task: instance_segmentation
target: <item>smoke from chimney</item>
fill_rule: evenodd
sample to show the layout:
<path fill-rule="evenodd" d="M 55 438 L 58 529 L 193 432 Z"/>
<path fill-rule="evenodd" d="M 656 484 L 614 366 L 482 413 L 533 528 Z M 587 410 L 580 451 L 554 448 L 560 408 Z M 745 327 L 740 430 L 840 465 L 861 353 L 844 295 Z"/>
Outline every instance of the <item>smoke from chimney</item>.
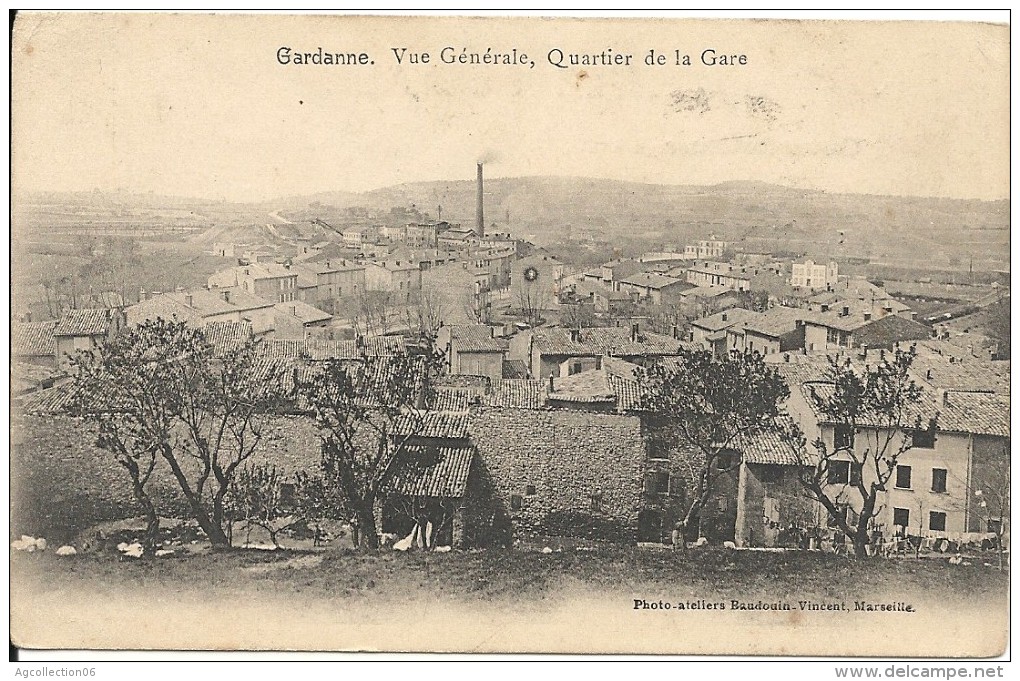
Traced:
<path fill-rule="evenodd" d="M 485 234 L 484 221 L 483 177 L 483 162 L 477 162 L 477 188 L 476 211 L 476 235 L 480 238 L 484 238 Z"/>

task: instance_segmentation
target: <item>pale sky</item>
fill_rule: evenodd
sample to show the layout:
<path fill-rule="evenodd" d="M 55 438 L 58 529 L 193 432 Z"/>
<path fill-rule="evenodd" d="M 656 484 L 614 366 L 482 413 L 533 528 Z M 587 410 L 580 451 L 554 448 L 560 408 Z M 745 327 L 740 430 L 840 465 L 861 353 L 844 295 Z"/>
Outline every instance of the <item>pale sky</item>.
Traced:
<path fill-rule="evenodd" d="M 250 201 L 333 190 L 361 191 L 411 181 L 472 179 L 475 160 L 489 155 L 488 177 L 541 175 L 586 176 L 665 184 L 711 184 L 732 180 L 754 180 L 829 191 L 992 199 L 1009 196 L 1009 27 L 972 23 L 757 22 L 637 20 L 439 19 L 56 14 L 23 16 L 16 25 L 12 57 L 12 171 L 16 190 L 124 190 Z M 283 45 L 300 52 L 368 52 L 374 66 L 280 66 L 275 55 Z M 526 52 L 536 66 L 442 65 L 439 50 L 447 46 L 479 52 Z M 553 47 L 569 53 L 633 54 L 631 65 L 554 68 L 546 59 Z M 747 56 L 747 66 L 703 66 L 698 57 L 705 48 Z M 397 65 L 391 47 L 431 53 L 429 65 Z M 644 66 L 650 47 L 667 56 L 667 66 Z M 676 49 L 691 56 L 695 66 L 672 66 Z"/>

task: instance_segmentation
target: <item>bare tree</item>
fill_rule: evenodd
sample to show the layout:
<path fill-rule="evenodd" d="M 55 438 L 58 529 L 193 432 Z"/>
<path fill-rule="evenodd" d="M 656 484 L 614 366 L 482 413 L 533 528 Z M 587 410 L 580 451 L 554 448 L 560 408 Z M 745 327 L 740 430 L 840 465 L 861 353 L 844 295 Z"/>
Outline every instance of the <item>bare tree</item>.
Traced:
<path fill-rule="evenodd" d="M 435 377 L 440 371 L 443 361 L 430 338 L 420 347 L 383 356 L 364 356 L 357 362 L 329 361 L 322 370 L 300 389 L 311 410 L 321 439 L 321 483 L 326 493 L 340 498 L 333 505 L 334 511 L 345 511 L 356 535 L 355 543 L 363 548 L 374 549 L 380 545 L 375 523 L 375 505 L 383 501 L 390 488 L 398 464 L 426 423 L 427 413 L 424 409 Z"/>
<path fill-rule="evenodd" d="M 827 377 L 830 383 L 810 387 L 810 398 L 822 422 L 832 426 L 835 434 L 832 447 L 819 437 L 811 445 L 816 455 L 808 457 L 805 437 L 797 432 L 790 433 L 791 441 L 804 452 L 805 460 L 815 459 L 801 476 L 801 483 L 810 495 L 826 509 L 831 520 L 851 539 L 856 557 L 865 558 L 871 540 L 870 529 L 881 508 L 879 501 L 896 469 L 899 458 L 913 447 L 914 433 L 934 429 L 937 413 L 924 420 L 920 412 L 922 391 L 910 376 L 909 371 L 915 356 L 915 349 L 904 350 L 898 350 L 886 356 L 874 367 L 855 368 L 848 359 L 831 358 Z M 853 505 L 853 516 L 848 513 L 851 500 L 859 503 Z"/>
<path fill-rule="evenodd" d="M 533 328 L 539 325 L 542 320 L 542 312 L 548 308 L 551 297 L 551 293 L 545 284 L 540 284 L 536 282 L 522 282 L 517 288 L 516 304 L 525 322 Z"/>
<path fill-rule="evenodd" d="M 76 362 L 77 411 L 100 426 L 100 446 L 114 453 L 116 461 L 130 473 L 135 493 L 149 520 L 147 538 L 156 534 L 158 517 L 144 488 L 159 459 L 167 464 L 194 518 L 216 549 L 230 546 L 224 527 L 224 499 L 230 488 L 237 468 L 252 455 L 262 441 L 268 417 L 282 403 L 281 370 L 273 366 L 263 372 L 255 371 L 257 340 L 252 340 L 222 358 L 215 358 L 201 331 L 188 327 L 185 323 L 158 319 L 149 320 L 94 350 L 79 353 Z"/>
<path fill-rule="evenodd" d="M 681 348 L 677 359 L 655 365 L 642 374 L 643 404 L 655 420 L 654 445 L 675 453 L 671 458 L 683 474 L 682 482 L 688 492 L 682 521 L 684 537 L 696 522 L 700 531 L 702 512 L 720 477 L 733 471 L 740 464 L 739 456 L 729 456 L 742 440 L 776 427 L 782 402 L 789 396 L 789 390 L 775 369 L 765 364 L 760 355 L 749 353 L 734 353 L 717 360 L 710 351 Z"/>
<path fill-rule="evenodd" d="M 169 360 L 187 344 L 187 333 L 183 326 L 164 323 L 146 323 L 128 333 L 114 338 L 94 350 L 80 352 L 74 359 L 74 389 L 70 412 L 81 417 L 97 429 L 97 447 L 112 453 L 115 462 L 129 475 L 133 494 L 146 517 L 146 530 L 142 543 L 144 557 L 154 554 L 159 527 L 159 518 L 155 503 L 146 488 L 156 466 L 158 454 L 171 445 L 176 421 L 176 396 L 167 377 Z"/>

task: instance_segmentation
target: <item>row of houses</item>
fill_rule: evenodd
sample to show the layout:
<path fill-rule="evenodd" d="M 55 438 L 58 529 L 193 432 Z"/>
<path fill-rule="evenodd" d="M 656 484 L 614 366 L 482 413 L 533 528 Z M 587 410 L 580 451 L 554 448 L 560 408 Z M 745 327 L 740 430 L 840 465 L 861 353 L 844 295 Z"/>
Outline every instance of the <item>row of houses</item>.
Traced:
<path fill-rule="evenodd" d="M 539 378 L 504 378 L 480 385 L 450 376 L 439 386 L 415 440 L 416 450 L 438 456 L 438 464 L 405 476 L 397 485 L 399 494 L 435 499 L 449 509 L 451 520 L 438 541 L 459 546 L 481 546 L 544 534 L 626 542 L 664 542 L 687 505 L 687 452 L 663 450 L 654 434 L 658 420 L 641 407 L 640 362 L 654 361 L 657 341 L 601 336 L 586 339 L 531 337 L 530 349 L 541 348 Z M 979 491 L 1009 452 L 1008 379 L 1008 370 L 979 360 L 939 353 L 940 345 L 920 344 L 914 374 L 925 390 L 924 409 L 938 414 L 937 425 L 900 458 L 874 529 L 883 534 L 916 533 L 962 540 L 998 529 L 982 506 Z M 789 540 L 791 530 L 811 528 L 833 533 L 827 512 L 800 493 L 798 478 L 806 468 L 805 454 L 773 432 L 735 442 L 720 483 L 701 519 L 702 532 L 712 541 L 733 541 L 742 546 L 776 546 Z M 828 447 L 865 447 L 873 435 L 867 425 L 852 433 L 831 422 L 815 406 L 812 396 L 829 389 L 824 356 L 774 355 L 768 358 L 792 388 L 787 411 L 809 438 L 824 441 Z M 318 448 L 310 420 L 298 414 L 281 416 L 264 455 L 290 472 L 315 464 Z M 264 341 L 265 362 L 286 362 L 297 374 L 330 357 L 355 360 L 370 350 L 356 342 Z M 27 427 L 20 446 L 36 447 L 31 433 L 64 429 L 70 442 L 74 425 L 60 413 L 59 387 L 30 394 L 19 406 Z M 478 329 L 470 331 L 451 330 L 449 337 L 463 365 L 476 372 L 471 348 L 503 353 L 504 343 Z M 861 474 L 848 456 L 831 468 L 827 483 L 838 493 Z M 379 509 L 380 530 L 398 532 L 408 530 L 392 506 Z M 217 347 L 239 336 L 232 323 L 216 325 Z M 575 364 L 576 346 L 601 353 Z M 841 502 L 846 513 L 855 513 L 853 494 Z M 875 359 L 866 353 L 848 358 L 862 365 Z M 371 353 L 393 352 L 393 347 L 372 345 Z"/>

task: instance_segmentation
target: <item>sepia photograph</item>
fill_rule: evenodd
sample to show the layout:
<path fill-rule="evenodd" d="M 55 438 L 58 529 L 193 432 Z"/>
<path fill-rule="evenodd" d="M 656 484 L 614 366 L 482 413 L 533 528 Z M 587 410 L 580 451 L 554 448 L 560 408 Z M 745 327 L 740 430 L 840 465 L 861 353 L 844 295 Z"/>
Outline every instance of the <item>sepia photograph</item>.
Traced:
<path fill-rule="evenodd" d="M 1010 644 L 1010 23 L 906 16 L 900 20 L 17 12 L 11 20 L 10 445 L 10 633 L 13 651 L 246 651 L 255 652 L 1001 659 Z"/>

